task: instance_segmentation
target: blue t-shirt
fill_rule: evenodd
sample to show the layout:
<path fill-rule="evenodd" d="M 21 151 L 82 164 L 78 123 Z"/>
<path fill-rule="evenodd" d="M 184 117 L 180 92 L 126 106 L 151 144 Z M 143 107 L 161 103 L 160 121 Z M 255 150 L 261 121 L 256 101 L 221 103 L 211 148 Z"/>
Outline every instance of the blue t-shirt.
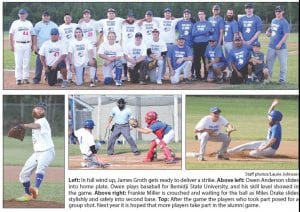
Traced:
<path fill-rule="evenodd" d="M 193 26 L 192 30 L 193 42 L 196 43 L 204 42 L 208 42 L 208 39 L 212 32 L 212 24 L 208 21 L 197 21 Z"/>
<path fill-rule="evenodd" d="M 290 32 L 289 25 L 286 19 L 282 18 L 283 19 L 278 19 L 274 18 L 271 23 L 271 36 L 270 40 L 269 47 L 273 49 L 276 49 L 276 46 L 284 36 L 285 34 Z M 285 49 L 287 48 L 286 43 L 283 43 L 281 47 L 281 49 Z"/>
<path fill-rule="evenodd" d="M 54 22 L 50 21 L 46 23 L 42 21 L 36 23 L 34 27 L 35 32 L 37 37 L 37 47 L 40 48 L 44 42 L 50 39 L 51 37 L 50 33 L 52 28 L 57 28 L 58 26 Z"/>
<path fill-rule="evenodd" d="M 223 26 L 225 25 L 224 20 L 222 17 L 218 16 L 213 16 L 209 18 L 208 17 L 208 21 L 212 24 L 212 35 L 214 39 L 218 42 L 219 40 L 220 34 L 220 30 L 222 29 L 223 31 L 225 27 Z"/>
<path fill-rule="evenodd" d="M 229 62 L 235 64 L 238 70 L 239 70 L 247 64 L 248 64 L 250 58 L 251 52 L 251 46 L 248 46 L 244 44 L 239 48 L 234 48 L 230 51 L 229 56 Z"/>
<path fill-rule="evenodd" d="M 276 139 L 275 143 L 271 146 L 273 150 L 274 149 L 277 150 L 279 148 L 281 141 L 282 132 L 280 123 L 278 123 L 274 125 L 268 129 L 267 140 L 269 140 L 273 138 L 274 138 Z"/>
<path fill-rule="evenodd" d="M 183 36 L 185 39 L 185 43 L 190 47 L 192 47 L 192 43 L 193 39 L 192 34 L 193 22 L 190 20 L 182 20 L 178 21 L 175 27 L 176 31 L 177 31 L 179 36 Z"/>
<path fill-rule="evenodd" d="M 156 121 L 151 125 L 147 128 L 151 129 L 155 134 L 156 131 L 164 129 L 163 131 L 163 135 L 167 134 L 172 128 L 170 127 L 172 126 L 170 126 L 165 123 L 158 120 Z"/>
<path fill-rule="evenodd" d="M 262 22 L 260 17 L 255 15 L 254 15 L 250 17 L 245 16 L 241 17 L 238 22 L 239 26 L 239 30 L 242 34 L 243 37 L 245 41 L 249 41 L 258 31 L 262 32 Z M 253 41 L 253 43 L 257 41 L 259 39 L 257 39 Z"/>
<path fill-rule="evenodd" d="M 110 116 L 114 118 L 115 123 L 118 124 L 123 125 L 121 124 L 126 124 L 128 123 L 131 116 L 131 110 L 129 108 L 125 108 L 122 110 L 120 110 L 117 106 L 113 108 L 110 114 Z"/>
<path fill-rule="evenodd" d="M 205 53 L 205 57 L 208 58 L 209 61 L 213 60 L 215 58 L 220 58 L 220 61 L 218 62 L 222 62 L 227 63 L 227 62 L 224 56 L 222 46 L 218 44 L 214 47 L 213 47 L 209 45 L 207 45 Z"/>
<path fill-rule="evenodd" d="M 185 45 L 183 48 L 179 48 L 178 45 L 172 45 L 169 49 L 167 53 L 167 58 L 168 56 L 171 60 L 171 63 L 174 70 L 175 70 L 181 66 L 184 62 L 184 61 L 180 64 L 178 64 L 176 63 L 177 59 L 185 57 L 189 57 L 193 55 L 192 50 L 189 46 Z"/>
<path fill-rule="evenodd" d="M 224 37 L 224 41 L 227 42 L 233 42 L 234 37 L 234 33 L 238 33 L 238 24 L 236 20 L 231 20 L 233 21 L 225 21 Z"/>

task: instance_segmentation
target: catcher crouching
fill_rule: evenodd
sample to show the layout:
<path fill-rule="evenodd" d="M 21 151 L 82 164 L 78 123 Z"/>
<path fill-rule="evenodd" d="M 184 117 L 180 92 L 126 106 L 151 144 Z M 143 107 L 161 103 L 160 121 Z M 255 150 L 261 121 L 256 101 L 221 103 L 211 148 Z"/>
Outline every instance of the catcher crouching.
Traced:
<path fill-rule="evenodd" d="M 22 197 L 16 198 L 16 201 L 25 202 L 32 200 L 37 198 L 39 189 L 44 178 L 46 169 L 55 158 L 55 153 L 53 141 L 51 135 L 51 129 L 49 124 L 45 116 L 46 104 L 42 102 L 38 102 L 34 107 L 32 111 L 32 116 L 35 122 L 19 125 L 26 129 L 32 129 L 32 138 L 33 148 L 34 152 L 27 160 L 20 173 L 19 178 L 20 182 L 23 184 L 25 193 Z M 35 180 L 34 187 L 32 187 L 30 181 L 30 177 L 35 169 Z M 24 132 L 25 135 L 25 129 Z"/>
<path fill-rule="evenodd" d="M 156 147 L 159 146 L 163 152 L 166 158 L 166 162 L 167 164 L 171 164 L 176 163 L 176 161 L 174 157 L 174 153 L 168 148 L 167 144 L 174 140 L 175 134 L 173 129 L 167 124 L 156 119 L 159 117 L 155 111 L 150 111 L 148 112 L 147 112 L 145 117 L 145 121 L 147 124 L 147 128 L 142 128 L 138 127 L 138 124 L 133 121 L 132 122 L 131 126 L 137 129 L 139 132 L 147 134 L 154 133 L 157 137 L 157 138 L 151 141 L 149 150 L 148 151 L 145 160 L 144 158 L 144 162 L 150 162 L 154 160 L 156 152 Z"/>

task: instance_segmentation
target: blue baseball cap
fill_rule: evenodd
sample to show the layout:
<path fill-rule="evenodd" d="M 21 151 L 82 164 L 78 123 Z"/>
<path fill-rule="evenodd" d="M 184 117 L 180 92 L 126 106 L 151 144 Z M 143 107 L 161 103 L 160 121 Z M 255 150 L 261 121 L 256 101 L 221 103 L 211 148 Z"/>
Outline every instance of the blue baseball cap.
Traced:
<path fill-rule="evenodd" d="M 215 41 L 217 40 L 213 37 L 215 36 L 209 36 L 208 41 Z"/>
<path fill-rule="evenodd" d="M 210 108 L 210 112 L 213 113 L 221 113 L 221 111 L 218 107 L 214 106 L 215 107 Z"/>
<path fill-rule="evenodd" d="M 50 34 L 53 35 L 59 35 L 59 30 L 56 28 L 52 28 Z"/>
<path fill-rule="evenodd" d="M 171 12 L 173 11 L 169 8 L 167 8 L 163 10 L 165 11 L 163 12 Z"/>
<path fill-rule="evenodd" d="M 127 17 L 135 17 L 134 13 L 131 11 L 129 11 L 127 15 Z"/>
<path fill-rule="evenodd" d="M 252 46 L 261 47 L 261 45 L 259 41 L 255 41 L 252 45 Z"/>
<path fill-rule="evenodd" d="M 153 16 L 153 12 L 151 11 L 146 11 L 145 15 L 149 16 Z"/>
<path fill-rule="evenodd" d="M 184 36 L 183 35 L 179 35 L 177 39 L 178 40 L 186 40 Z"/>
<path fill-rule="evenodd" d="M 27 10 L 25 9 L 20 9 L 18 12 L 18 14 L 28 14 Z"/>
<path fill-rule="evenodd" d="M 39 101 L 41 102 L 38 102 L 34 105 L 32 106 L 36 107 L 40 107 L 44 109 L 45 111 L 47 108 L 47 104 L 45 102 Z"/>

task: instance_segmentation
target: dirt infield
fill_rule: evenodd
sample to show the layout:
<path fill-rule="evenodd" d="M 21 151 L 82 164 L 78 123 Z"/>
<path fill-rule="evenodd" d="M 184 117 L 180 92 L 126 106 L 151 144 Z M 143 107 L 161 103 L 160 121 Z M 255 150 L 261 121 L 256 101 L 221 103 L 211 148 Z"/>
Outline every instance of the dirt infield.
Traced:
<path fill-rule="evenodd" d="M 29 202 L 18 202 L 13 199 L 8 199 L 10 200 L 3 200 L 3 207 L 6 208 L 64 208 L 64 204 L 59 202 L 34 200 Z M 44 182 L 58 182 L 63 183 L 64 181 L 64 168 L 62 167 L 49 167 L 47 170 L 47 174 L 45 175 Z M 18 180 L 19 173 L 22 167 L 16 166 L 4 166 L 3 169 L 3 177 L 5 180 L 5 182 L 17 182 Z"/>
<path fill-rule="evenodd" d="M 110 156 L 106 155 L 98 155 L 98 159 L 99 161 L 103 161 L 112 165 L 108 167 L 104 170 L 112 170 L 116 169 L 121 170 L 157 170 L 162 169 L 166 170 L 166 169 L 170 170 L 181 169 L 181 154 L 176 154 L 176 163 L 174 164 L 166 164 L 164 160 L 166 160 L 165 159 L 162 152 L 158 151 L 158 159 L 152 162 L 146 163 L 142 162 L 145 157 L 144 153 L 138 156 L 135 156 L 131 153 L 126 153 L 118 154 Z M 82 168 L 80 164 L 80 162 L 84 162 L 83 161 L 81 156 L 69 156 L 69 169 L 89 169 L 87 168 Z"/>
<path fill-rule="evenodd" d="M 280 147 L 276 153 L 275 157 L 271 158 L 260 158 L 260 159 L 248 157 L 250 156 L 246 153 L 248 152 L 243 152 L 236 154 L 230 155 L 230 160 L 235 161 L 262 161 L 266 162 L 268 161 L 270 162 L 275 161 L 280 162 L 280 161 L 284 162 L 291 161 L 298 161 L 299 156 L 298 153 L 298 142 L 288 141 L 282 141 Z M 221 143 L 215 142 L 208 142 L 206 150 L 206 153 L 205 158 L 209 161 L 215 161 L 216 151 L 220 149 Z M 199 142 L 197 141 L 188 141 L 186 145 L 186 151 L 187 153 L 195 153 L 199 151 Z M 232 141 L 230 145 L 230 148 L 247 142 L 244 141 Z M 187 162 L 196 162 L 198 158 L 194 157 L 193 157 L 189 154 L 190 157 L 187 157 Z"/>

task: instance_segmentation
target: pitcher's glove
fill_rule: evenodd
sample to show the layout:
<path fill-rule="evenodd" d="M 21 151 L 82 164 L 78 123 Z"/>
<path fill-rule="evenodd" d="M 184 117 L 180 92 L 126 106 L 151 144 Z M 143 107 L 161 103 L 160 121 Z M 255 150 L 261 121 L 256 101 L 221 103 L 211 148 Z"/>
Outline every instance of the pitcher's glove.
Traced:
<path fill-rule="evenodd" d="M 134 128 L 137 128 L 138 127 L 138 123 L 137 119 L 133 118 L 132 117 L 129 121 L 129 125 Z"/>
<path fill-rule="evenodd" d="M 11 128 L 8 132 L 8 137 L 14 138 L 17 139 L 21 141 L 23 141 L 23 140 L 25 136 L 25 128 L 23 124 L 19 124 Z"/>

